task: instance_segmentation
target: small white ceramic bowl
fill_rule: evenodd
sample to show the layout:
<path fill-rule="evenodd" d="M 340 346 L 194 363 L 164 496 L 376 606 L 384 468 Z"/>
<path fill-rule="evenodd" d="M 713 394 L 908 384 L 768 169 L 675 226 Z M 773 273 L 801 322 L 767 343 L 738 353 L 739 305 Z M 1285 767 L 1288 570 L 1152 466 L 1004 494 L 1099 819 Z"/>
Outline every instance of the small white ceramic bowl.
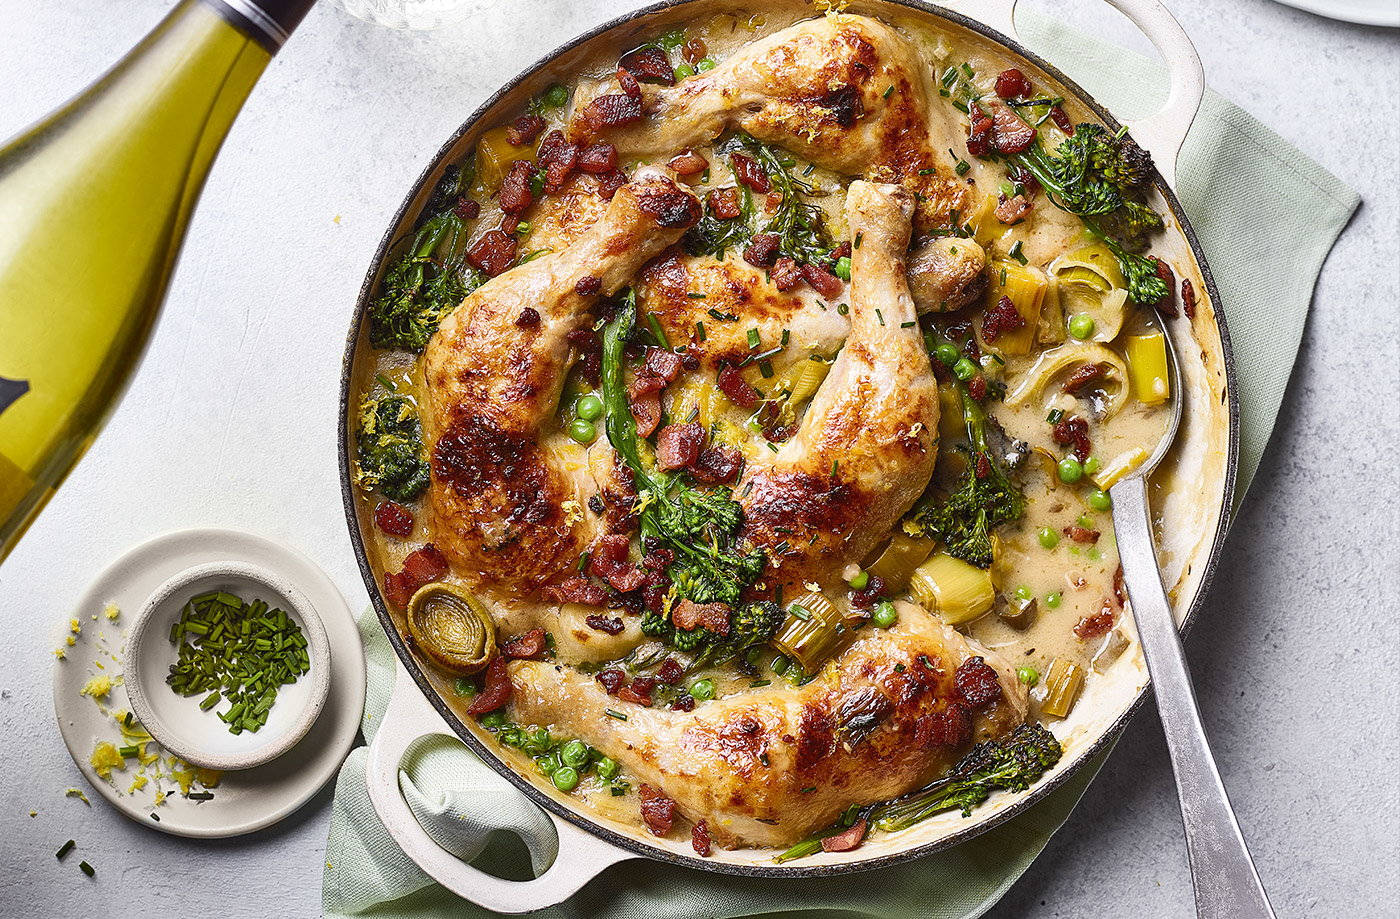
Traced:
<path fill-rule="evenodd" d="M 127 636 L 125 686 L 135 716 L 161 745 L 178 757 L 197 766 L 221 770 L 246 769 L 265 763 L 286 752 L 305 736 L 325 705 L 330 681 L 330 652 L 325 628 L 312 605 L 292 583 L 270 571 L 242 562 L 204 564 L 181 572 L 157 588 L 138 613 Z M 286 612 L 299 626 L 308 643 L 309 671 L 292 684 L 281 686 L 265 724 L 257 731 L 232 734 L 217 713 L 230 707 L 224 699 L 207 711 L 199 709 L 206 692 L 182 697 L 168 687 L 166 677 L 178 657 L 178 648 L 169 641 L 170 631 L 190 598 L 211 590 L 224 590 L 248 602 L 259 599 Z"/>

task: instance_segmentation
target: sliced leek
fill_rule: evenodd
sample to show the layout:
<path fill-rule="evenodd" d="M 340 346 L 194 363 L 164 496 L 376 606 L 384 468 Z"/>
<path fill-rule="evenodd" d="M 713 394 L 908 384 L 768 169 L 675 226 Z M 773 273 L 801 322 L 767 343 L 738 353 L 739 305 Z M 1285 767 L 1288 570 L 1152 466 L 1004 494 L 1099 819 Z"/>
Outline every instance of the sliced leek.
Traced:
<path fill-rule="evenodd" d="M 1133 395 L 1144 405 L 1158 405 L 1168 400 L 1171 394 L 1165 337 L 1161 331 L 1148 334 L 1128 336 L 1124 348 Z"/>
<path fill-rule="evenodd" d="M 994 346 L 1005 355 L 1020 356 L 1028 354 L 1037 335 L 1041 311 L 1048 285 L 1047 275 L 1040 268 L 1011 261 L 994 261 L 990 267 L 991 282 L 988 303 L 996 303 L 1003 296 L 1010 300 L 1024 321 L 1023 328 L 1001 333 Z"/>
<path fill-rule="evenodd" d="M 1111 342 L 1120 333 L 1128 314 L 1129 304 L 1123 278 L 1116 259 L 1110 250 L 1102 244 L 1087 246 L 1057 258 L 1048 268 L 1057 280 L 1056 289 L 1061 314 L 1066 317 L 1082 313 L 1094 318 L 1094 341 Z"/>
<path fill-rule="evenodd" d="M 1073 368 L 1093 363 L 1106 366 L 1110 385 L 1104 388 L 1108 399 L 1103 419 L 1111 418 L 1122 408 L 1128 397 L 1128 368 L 1123 359 L 1104 345 L 1096 343 L 1067 343 L 1042 354 L 1020 382 L 1010 391 L 1005 400 L 1007 405 L 1016 406 L 1043 395 L 1050 385 Z"/>
<path fill-rule="evenodd" d="M 831 364 L 818 356 L 814 355 L 808 359 L 798 361 L 787 370 L 779 388 L 788 392 L 787 404 L 795 409 L 810 400 L 815 394 L 829 372 Z"/>
<path fill-rule="evenodd" d="M 995 594 L 990 573 L 944 553 L 937 553 L 917 568 L 910 577 L 910 591 L 918 602 L 949 625 L 958 625 L 973 621 L 988 612 L 994 604 Z"/>
<path fill-rule="evenodd" d="M 831 601 L 819 593 L 813 592 L 796 599 L 788 608 L 788 618 L 771 643 L 780 652 L 798 663 L 806 674 L 815 673 L 827 659 L 834 654 L 845 632 L 842 618 Z"/>
<path fill-rule="evenodd" d="M 1083 687 L 1085 676 L 1083 668 L 1062 658 L 1055 658 L 1045 679 L 1046 694 L 1041 706 L 1042 714 L 1059 718 L 1066 717 L 1073 707 Z"/>
<path fill-rule="evenodd" d="M 471 592 L 452 584 L 436 582 L 421 587 L 410 599 L 406 613 L 408 628 L 416 646 L 438 667 L 455 675 L 466 675 L 480 671 L 496 656 L 496 642 L 495 627 L 490 615 Z"/>
<path fill-rule="evenodd" d="M 1107 490 L 1144 463 L 1149 455 L 1147 449 L 1140 447 L 1136 447 L 1120 455 L 1104 465 L 1098 472 L 1090 475 L 1090 479 L 1101 489 Z"/>
<path fill-rule="evenodd" d="M 933 539 L 910 536 L 903 533 L 896 533 L 886 547 L 866 570 L 872 575 L 877 576 L 885 583 L 888 590 L 895 592 L 902 591 L 907 586 L 914 571 L 929 557 L 937 543 Z"/>

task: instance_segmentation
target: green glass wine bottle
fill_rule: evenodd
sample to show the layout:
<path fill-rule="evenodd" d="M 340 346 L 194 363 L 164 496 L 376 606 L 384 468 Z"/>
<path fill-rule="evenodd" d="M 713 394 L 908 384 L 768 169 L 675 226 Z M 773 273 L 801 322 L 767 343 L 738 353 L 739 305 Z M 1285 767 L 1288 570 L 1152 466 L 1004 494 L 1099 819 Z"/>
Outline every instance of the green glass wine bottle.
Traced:
<path fill-rule="evenodd" d="M 191 214 L 213 160 L 236 115 L 271 58 L 315 0 L 181 0 L 156 29 L 92 87 L 0 149 L 0 437 L 0 561 L 8 553 L 94 439 L 130 379 L 156 321 Z"/>

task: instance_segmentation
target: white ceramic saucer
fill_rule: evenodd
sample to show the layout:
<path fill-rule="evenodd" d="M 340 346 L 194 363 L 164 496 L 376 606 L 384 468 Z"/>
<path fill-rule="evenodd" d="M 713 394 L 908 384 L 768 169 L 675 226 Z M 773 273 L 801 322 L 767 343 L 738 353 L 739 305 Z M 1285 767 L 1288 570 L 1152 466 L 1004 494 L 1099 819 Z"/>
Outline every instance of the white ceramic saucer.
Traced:
<path fill-rule="evenodd" d="M 71 613 L 83 628 L 72 647 L 63 646 L 66 629 L 55 643 L 65 648 L 66 658 L 54 664 L 54 702 L 60 730 L 72 757 L 90 785 L 120 811 L 146 826 L 180 836 L 219 837 L 238 835 L 266 827 L 291 814 L 332 778 L 355 741 L 363 711 L 366 672 L 362 642 L 351 612 L 331 580 L 309 559 L 292 549 L 251 534 L 225 530 L 203 529 L 172 532 L 138 545 L 112 563 L 79 597 Z M 255 768 L 226 773 L 208 800 L 190 800 L 175 791 L 158 808 L 153 801 L 154 786 L 129 792 L 134 770 L 114 771 L 110 782 L 99 777 L 88 761 L 98 741 L 119 742 L 119 729 L 107 711 L 131 708 L 124 686 L 114 684 L 102 707 L 80 692 L 92 677 L 103 674 L 115 678 L 124 670 L 124 636 L 142 606 L 162 584 L 189 568 L 216 562 L 236 562 L 272 571 L 294 584 L 318 613 L 326 632 L 331 660 L 329 687 L 322 712 L 303 739 L 277 759 Z M 112 603 L 122 611 L 116 620 L 108 620 L 102 611 Z"/>

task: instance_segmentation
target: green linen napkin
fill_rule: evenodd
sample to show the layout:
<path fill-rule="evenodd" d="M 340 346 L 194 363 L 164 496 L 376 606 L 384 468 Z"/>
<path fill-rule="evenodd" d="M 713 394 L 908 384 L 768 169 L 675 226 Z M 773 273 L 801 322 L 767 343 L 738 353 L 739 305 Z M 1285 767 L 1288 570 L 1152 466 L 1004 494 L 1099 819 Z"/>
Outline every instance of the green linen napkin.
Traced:
<path fill-rule="evenodd" d="M 1239 491 L 1242 495 L 1260 462 L 1290 375 L 1318 272 L 1331 246 L 1360 201 L 1355 193 L 1250 116 L 1214 93 L 1208 94 L 1179 162 L 1179 192 L 1219 286 L 1233 342 L 1242 415 Z M 608 869 L 566 903 L 537 915 L 562 918 L 701 919 L 787 914 L 964 919 L 980 916 L 1017 880 L 1062 825 L 1098 769 L 1095 762 L 1029 812 L 955 849 L 905 865 L 844 877 L 785 881 L 736 878 L 634 859 Z M 493 873 L 522 879 L 543 870 L 555 853 L 554 833 L 543 813 L 454 739 L 441 736 L 423 740 L 406 760 L 403 787 L 413 811 L 439 845 Z M 456 917 L 489 915 L 438 886 L 400 851 L 375 815 L 365 789 L 365 749 L 349 755 L 337 782 L 324 876 L 323 905 L 327 917 Z M 1018 17 L 1027 45 L 1052 61 L 1074 61 L 1072 76 L 1114 112 L 1138 114 L 1163 96 L 1161 68 L 1141 57 L 1076 33 L 1057 23 L 1025 14 Z M 364 733 L 372 738 L 394 682 L 394 656 L 372 612 L 359 618 L 370 662 Z M 517 839 L 496 829 L 512 830 L 529 843 L 527 859 Z"/>

